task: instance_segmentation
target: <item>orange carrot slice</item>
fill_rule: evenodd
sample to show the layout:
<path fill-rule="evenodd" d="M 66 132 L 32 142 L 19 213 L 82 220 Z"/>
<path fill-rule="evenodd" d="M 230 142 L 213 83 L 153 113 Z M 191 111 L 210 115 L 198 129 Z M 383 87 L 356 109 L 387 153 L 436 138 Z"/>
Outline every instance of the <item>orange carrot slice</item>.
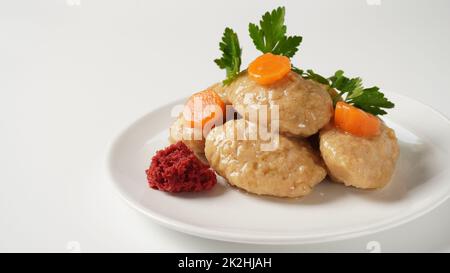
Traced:
<path fill-rule="evenodd" d="M 248 70 L 249 77 L 257 82 L 262 85 L 267 85 L 275 82 L 283 78 L 291 69 L 291 64 L 289 58 L 284 56 L 278 55 L 274 55 L 270 53 L 265 53 L 267 54 L 262 55 L 257 58 L 249 65 Z"/>
<path fill-rule="evenodd" d="M 336 105 L 334 118 L 334 122 L 337 127 L 345 131 L 357 136 L 364 137 L 372 137 L 378 135 L 380 132 L 380 121 L 377 117 L 351 105 L 345 102 L 339 101 Z"/>
<path fill-rule="evenodd" d="M 192 128 L 201 128 L 203 129 L 205 125 L 211 122 L 215 122 L 219 119 L 223 119 L 225 110 L 225 104 L 217 93 L 209 89 L 204 91 L 197 93 L 191 96 L 185 105 L 183 116 L 186 125 Z"/>

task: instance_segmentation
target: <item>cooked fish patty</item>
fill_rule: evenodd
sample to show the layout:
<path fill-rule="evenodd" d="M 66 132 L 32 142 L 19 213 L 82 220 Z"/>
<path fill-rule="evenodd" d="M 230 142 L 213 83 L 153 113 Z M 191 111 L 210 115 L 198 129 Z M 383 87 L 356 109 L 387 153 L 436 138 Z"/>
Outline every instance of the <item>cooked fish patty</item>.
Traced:
<path fill-rule="evenodd" d="M 320 149 L 321 153 L 330 175 L 335 181 L 343 183 L 348 186 L 352 186 L 364 189 L 382 188 L 391 180 L 399 154 L 399 149 L 396 136 L 393 130 L 382 124 L 380 135 L 372 138 L 367 138 L 355 136 L 340 130 L 330 125 L 320 131 Z"/>
<path fill-rule="evenodd" d="M 306 137 L 315 134 L 321 128 L 328 123 L 332 115 L 333 110 L 331 98 L 327 91 L 327 87 L 314 81 L 304 79 L 294 72 L 290 72 L 282 79 L 270 85 L 261 85 L 249 78 L 246 72 L 242 72 L 240 76 L 225 88 L 227 98 L 241 115 L 248 119 L 248 117 L 244 114 L 256 106 L 263 105 L 267 105 L 271 110 L 276 104 L 279 108 L 279 122 L 280 132 L 292 136 L 299 136 Z"/>
<path fill-rule="evenodd" d="M 279 135 L 279 145 L 275 150 L 267 151 L 262 149 L 267 142 L 260 140 L 237 140 L 237 130 L 242 129 L 248 137 L 257 131 L 257 126 L 242 119 L 229 121 L 222 126 L 214 128 L 206 137 L 205 154 L 212 168 L 232 184 L 249 192 L 261 195 L 268 195 L 282 197 L 297 197 L 306 195 L 311 192 L 312 188 L 326 177 L 326 172 L 319 157 L 314 152 L 305 140 L 295 140 Z"/>

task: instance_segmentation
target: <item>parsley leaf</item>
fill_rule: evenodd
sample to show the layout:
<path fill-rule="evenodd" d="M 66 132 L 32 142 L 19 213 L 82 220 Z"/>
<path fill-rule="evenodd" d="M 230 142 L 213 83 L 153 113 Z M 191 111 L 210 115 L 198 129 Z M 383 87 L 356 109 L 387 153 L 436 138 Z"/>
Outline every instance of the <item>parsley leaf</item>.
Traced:
<path fill-rule="evenodd" d="M 219 59 L 215 59 L 214 61 L 221 69 L 225 69 L 227 78 L 223 82 L 223 84 L 227 85 L 231 83 L 238 75 L 240 71 L 242 50 L 240 47 L 238 37 L 236 33 L 230 28 L 225 28 L 219 47 L 222 52 L 222 57 Z"/>
<path fill-rule="evenodd" d="M 307 73 L 304 73 L 304 78 L 313 80 L 322 84 L 329 85 L 329 80 L 322 76 L 314 72 L 314 71 L 310 69 L 305 72 Z"/>
<path fill-rule="evenodd" d="M 294 66 L 292 66 L 291 69 L 292 71 L 298 74 L 303 77 L 304 77 L 304 70 L 298 68 Z"/>
<path fill-rule="evenodd" d="M 254 44 L 258 50 L 264 53 L 272 53 L 278 55 L 282 55 L 290 58 L 295 55 L 302 40 L 302 36 L 286 36 L 287 27 L 284 22 L 285 20 L 285 7 L 280 7 L 270 12 L 266 12 L 263 16 L 258 25 L 251 23 L 249 25 L 249 32 Z"/>
<path fill-rule="evenodd" d="M 360 95 L 356 96 L 352 98 L 347 97 L 347 102 L 352 104 L 357 107 L 367 112 L 371 113 L 375 115 L 383 115 L 387 113 L 387 112 L 380 108 L 393 108 L 395 105 L 386 98 L 385 98 L 383 93 L 379 92 L 379 87 L 370 87 L 372 88 L 363 89 Z"/>
<path fill-rule="evenodd" d="M 392 102 L 387 99 L 382 92 L 380 92 L 378 87 L 364 88 L 362 83 L 362 79 L 358 77 L 356 78 L 349 78 L 345 76 L 343 71 L 341 70 L 336 71 L 334 75 L 328 78 L 326 78 L 318 74 L 311 70 L 304 71 L 293 66 L 292 70 L 304 78 L 313 80 L 322 84 L 328 85 L 330 89 L 334 89 L 340 92 L 334 95 L 333 92 L 329 92 L 332 97 L 334 105 L 337 101 L 342 100 L 374 115 L 383 115 L 387 113 L 383 108 L 387 109 L 396 106 Z"/>
<path fill-rule="evenodd" d="M 363 89 L 362 83 L 362 79 L 358 77 L 356 78 L 351 78 L 351 79 L 344 76 L 344 72 L 341 70 L 339 70 L 335 72 L 334 76 L 330 77 L 329 79 L 331 82 L 331 87 L 336 89 L 341 92 L 338 93 L 342 96 L 345 93 L 347 93 L 347 97 L 351 98 L 352 97 L 360 96 Z"/>

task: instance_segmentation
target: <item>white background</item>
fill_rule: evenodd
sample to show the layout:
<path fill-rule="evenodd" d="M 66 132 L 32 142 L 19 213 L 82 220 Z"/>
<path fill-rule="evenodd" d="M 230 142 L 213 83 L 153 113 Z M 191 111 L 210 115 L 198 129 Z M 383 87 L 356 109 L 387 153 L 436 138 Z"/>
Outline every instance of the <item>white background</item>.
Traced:
<path fill-rule="evenodd" d="M 263 13 L 279 5 L 286 5 L 288 33 L 302 35 L 304 40 L 293 62 L 301 68 L 313 68 L 327 75 L 342 68 L 350 75 L 363 77 L 367 85 L 377 84 L 383 89 L 407 95 L 432 106 L 448 117 L 450 113 L 450 1 L 365 0 L 325 1 L 172 1 L 50 0 L 46 1 L 0 0 L 0 251 L 45 251 L 68 252 L 75 248 L 84 252 L 101 251 L 340 251 L 368 252 L 365 247 L 369 241 L 379 241 L 382 251 L 450 251 L 450 201 L 415 221 L 391 230 L 356 239 L 331 243 L 295 246 L 256 246 L 212 241 L 178 233 L 159 226 L 127 206 L 119 197 L 105 175 L 105 159 L 108 145 L 118 132 L 140 116 L 175 99 L 184 97 L 222 79 L 224 75 L 212 61 L 219 56 L 218 43 L 225 25 L 232 27 L 238 32 L 244 52 L 244 66 L 258 54 L 247 36 L 248 21 L 256 22 Z"/>

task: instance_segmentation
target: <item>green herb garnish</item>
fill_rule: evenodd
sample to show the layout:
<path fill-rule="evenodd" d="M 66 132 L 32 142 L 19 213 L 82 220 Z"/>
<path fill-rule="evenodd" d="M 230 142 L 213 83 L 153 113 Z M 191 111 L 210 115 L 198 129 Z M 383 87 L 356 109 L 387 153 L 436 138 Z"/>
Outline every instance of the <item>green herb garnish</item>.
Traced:
<path fill-rule="evenodd" d="M 328 78 L 326 78 L 316 73 L 312 70 L 304 71 L 294 67 L 293 71 L 297 73 L 304 78 L 313 80 L 322 84 L 328 85 L 330 89 L 334 89 L 338 91 L 338 93 L 334 95 L 331 93 L 334 105 L 335 105 L 337 101 L 341 100 L 374 115 L 383 115 L 387 113 L 383 109 L 393 108 L 395 105 L 385 97 L 383 93 L 379 91 L 379 88 L 375 86 L 368 88 L 363 88 L 362 79 L 358 77 L 356 78 L 349 78 L 345 76 L 343 71 L 341 70 L 336 71 L 334 75 Z"/>
<path fill-rule="evenodd" d="M 304 78 L 316 81 L 329 87 L 329 92 L 332 97 L 334 105 L 341 100 L 374 115 L 383 115 L 387 112 L 383 109 L 393 108 L 394 104 L 385 97 L 378 87 L 363 88 L 362 78 L 347 78 L 342 70 L 336 71 L 333 76 L 327 78 L 316 73 L 312 70 L 302 70 L 292 65 L 292 70 Z M 263 53 L 271 53 L 277 55 L 282 55 L 291 58 L 295 55 L 302 40 L 302 36 L 286 36 L 287 28 L 285 24 L 285 7 L 278 7 L 278 8 L 264 14 L 258 25 L 251 23 L 249 25 L 249 33 L 252 40 L 257 49 Z M 226 28 L 223 34 L 220 44 L 220 49 L 222 53 L 222 57 L 213 61 L 222 69 L 225 69 L 227 78 L 223 82 L 224 85 L 228 85 L 239 75 L 240 71 L 242 50 L 240 47 L 237 34 L 230 28 Z"/>
<path fill-rule="evenodd" d="M 302 36 L 287 36 L 286 34 L 287 28 L 284 22 L 285 20 L 285 7 L 280 7 L 270 12 L 267 12 L 263 15 L 258 27 L 258 25 L 251 23 L 249 25 L 249 32 L 254 44 L 258 50 L 264 53 L 272 53 L 278 55 L 282 55 L 290 58 L 295 55 L 302 40 Z"/>
<path fill-rule="evenodd" d="M 240 47 L 238 37 L 236 33 L 230 28 L 226 28 L 223 34 L 222 39 L 219 45 L 223 56 L 219 59 L 215 59 L 214 61 L 221 69 L 225 69 L 227 78 L 223 82 L 223 84 L 227 85 L 231 83 L 238 75 L 240 71 L 242 50 Z"/>

